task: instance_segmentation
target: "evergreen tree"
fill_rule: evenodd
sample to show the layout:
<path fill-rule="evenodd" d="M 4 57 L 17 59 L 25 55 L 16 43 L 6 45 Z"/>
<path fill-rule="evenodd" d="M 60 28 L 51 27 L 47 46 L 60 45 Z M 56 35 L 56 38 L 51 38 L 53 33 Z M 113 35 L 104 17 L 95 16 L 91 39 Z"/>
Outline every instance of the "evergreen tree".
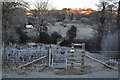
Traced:
<path fill-rule="evenodd" d="M 77 28 L 75 26 L 70 26 L 72 27 L 68 30 L 67 34 L 68 38 L 68 40 L 71 44 L 76 36 Z"/>
<path fill-rule="evenodd" d="M 53 32 L 51 36 L 52 40 L 52 43 L 56 44 L 57 43 L 57 39 L 62 38 L 62 36 L 57 32 Z"/>

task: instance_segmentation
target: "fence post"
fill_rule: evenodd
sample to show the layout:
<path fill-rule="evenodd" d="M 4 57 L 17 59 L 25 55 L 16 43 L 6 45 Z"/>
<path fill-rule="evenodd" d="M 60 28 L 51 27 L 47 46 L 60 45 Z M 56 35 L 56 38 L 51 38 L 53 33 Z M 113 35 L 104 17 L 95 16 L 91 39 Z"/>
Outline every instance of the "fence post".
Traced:
<path fill-rule="evenodd" d="M 66 50 L 65 54 L 66 62 L 66 70 L 67 68 L 67 55 L 68 51 Z"/>
<path fill-rule="evenodd" d="M 4 45 L 5 45 L 3 41 L 3 66 L 6 66 L 6 58 L 7 54 L 6 56 L 6 50 Z"/>
<path fill-rule="evenodd" d="M 48 47 L 48 63 L 50 67 L 51 64 L 51 47 L 52 46 Z"/>
<path fill-rule="evenodd" d="M 70 68 L 74 68 L 74 61 L 73 63 L 74 59 L 71 59 L 71 64 Z M 72 45 L 71 53 L 74 54 L 74 44 L 72 42 L 72 44 L 71 47 Z M 75 57 L 73 56 L 75 55 L 71 55 L 71 58 Z"/>
<path fill-rule="evenodd" d="M 86 51 L 82 50 L 81 61 L 81 71 L 83 74 L 85 67 L 84 59 L 85 55 L 85 52 Z"/>
<path fill-rule="evenodd" d="M 82 46 L 82 50 L 85 50 L 85 43 L 83 43 Z"/>

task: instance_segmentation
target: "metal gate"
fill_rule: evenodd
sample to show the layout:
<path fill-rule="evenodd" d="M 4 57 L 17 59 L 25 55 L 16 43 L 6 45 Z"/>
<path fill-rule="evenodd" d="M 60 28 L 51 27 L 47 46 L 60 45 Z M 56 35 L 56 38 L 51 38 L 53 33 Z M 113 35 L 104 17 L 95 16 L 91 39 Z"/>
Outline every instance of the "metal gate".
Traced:
<path fill-rule="evenodd" d="M 58 47 L 60 48 L 56 47 L 55 49 L 52 49 L 52 66 L 55 68 L 66 68 L 67 62 L 67 58 L 66 60 L 67 55 L 66 57 L 67 53 L 67 50 L 64 48 Z"/>
<path fill-rule="evenodd" d="M 72 52 L 71 53 L 72 49 L 69 49 L 65 47 L 61 47 L 54 45 L 51 47 L 52 52 L 51 50 L 51 57 L 52 55 L 51 59 L 52 63 L 51 65 L 55 68 L 68 68 L 68 66 L 72 66 L 78 64 L 76 65 L 80 66 L 81 62 L 82 59 L 80 54 L 82 53 L 82 49 L 81 52 L 75 53 L 76 52 Z M 73 47 L 72 47 L 74 51 L 74 46 L 82 46 L 82 48 L 83 50 L 85 45 L 83 44 L 72 44 Z"/>

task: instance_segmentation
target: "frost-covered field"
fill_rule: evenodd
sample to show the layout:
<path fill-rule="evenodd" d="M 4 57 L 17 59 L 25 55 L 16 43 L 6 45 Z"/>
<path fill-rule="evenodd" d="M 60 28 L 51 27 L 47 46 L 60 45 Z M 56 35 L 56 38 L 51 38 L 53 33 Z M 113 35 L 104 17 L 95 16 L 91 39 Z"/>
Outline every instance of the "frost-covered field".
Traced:
<path fill-rule="evenodd" d="M 48 29 L 48 33 L 51 34 L 53 34 L 51 33 L 55 31 L 62 35 L 62 37 L 65 37 L 66 35 L 66 33 L 71 26 L 74 25 L 76 28 L 77 26 L 77 34 L 76 39 L 89 39 L 93 37 L 95 32 L 91 27 L 92 27 L 92 26 L 84 24 L 80 23 L 82 24 L 74 23 L 75 24 L 71 23 L 66 24 L 66 27 L 65 27 L 60 24 L 64 24 L 61 22 L 56 22 L 55 25 L 49 26 Z"/>

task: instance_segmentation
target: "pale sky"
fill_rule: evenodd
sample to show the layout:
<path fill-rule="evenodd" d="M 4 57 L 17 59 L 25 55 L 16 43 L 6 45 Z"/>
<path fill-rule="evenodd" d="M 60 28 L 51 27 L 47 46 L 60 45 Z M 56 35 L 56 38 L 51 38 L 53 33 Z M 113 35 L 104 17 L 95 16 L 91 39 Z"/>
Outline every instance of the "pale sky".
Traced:
<path fill-rule="evenodd" d="M 51 3 L 52 1 L 53 7 L 54 5 L 57 9 L 68 8 L 88 8 L 97 9 L 96 5 L 94 4 L 98 4 L 99 0 L 50 0 Z"/>
<path fill-rule="evenodd" d="M 96 5 L 94 4 L 98 4 L 99 0 L 48 0 L 51 2 L 49 3 L 53 3 L 52 4 L 56 9 L 69 8 L 91 8 L 95 10 L 96 9 L 97 9 Z M 35 0 L 28 0 L 32 2 L 37 1 Z"/>

